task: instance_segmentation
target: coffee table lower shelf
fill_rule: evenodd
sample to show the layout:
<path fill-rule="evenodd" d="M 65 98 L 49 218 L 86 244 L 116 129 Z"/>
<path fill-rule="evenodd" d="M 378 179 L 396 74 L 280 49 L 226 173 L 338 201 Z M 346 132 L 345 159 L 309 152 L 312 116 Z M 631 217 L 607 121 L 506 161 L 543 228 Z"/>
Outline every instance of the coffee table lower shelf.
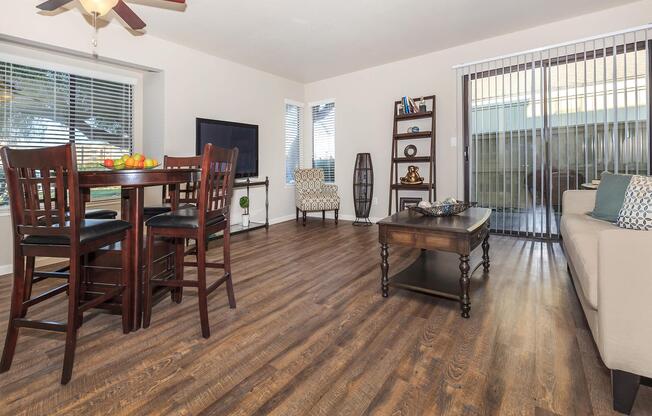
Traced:
<path fill-rule="evenodd" d="M 413 291 L 457 301 L 461 299 L 460 279 L 461 273 L 459 267 L 460 262 L 458 254 L 438 251 L 422 251 L 418 258 L 409 266 L 389 278 L 389 286 Z M 470 257 L 471 270 L 470 272 L 471 282 L 470 293 L 478 286 L 473 284 L 473 274 L 482 264 L 482 254 L 474 253 Z"/>

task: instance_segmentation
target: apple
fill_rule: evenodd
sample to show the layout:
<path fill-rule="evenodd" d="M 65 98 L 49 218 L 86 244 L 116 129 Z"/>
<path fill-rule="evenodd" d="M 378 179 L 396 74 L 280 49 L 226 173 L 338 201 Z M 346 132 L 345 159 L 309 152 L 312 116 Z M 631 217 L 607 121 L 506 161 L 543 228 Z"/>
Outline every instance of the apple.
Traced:
<path fill-rule="evenodd" d="M 107 168 L 113 168 L 114 164 L 114 161 L 111 159 L 105 159 L 103 165 Z"/>
<path fill-rule="evenodd" d="M 144 167 L 147 168 L 151 168 L 155 166 L 154 161 L 154 160 L 147 158 L 149 159 L 145 159 L 144 163 Z"/>

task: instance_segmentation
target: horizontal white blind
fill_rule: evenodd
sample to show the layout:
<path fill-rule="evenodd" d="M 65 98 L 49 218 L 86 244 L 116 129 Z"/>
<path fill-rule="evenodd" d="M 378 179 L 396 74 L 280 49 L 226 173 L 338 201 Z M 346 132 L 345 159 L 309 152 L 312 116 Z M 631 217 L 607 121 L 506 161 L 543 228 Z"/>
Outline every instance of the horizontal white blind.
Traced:
<path fill-rule="evenodd" d="M 285 115 L 285 180 L 286 184 L 294 184 L 294 171 L 301 167 L 302 152 L 301 143 L 303 120 L 303 106 L 286 103 Z"/>
<path fill-rule="evenodd" d="M 567 190 L 578 189 L 596 179 L 605 171 L 629 174 L 650 174 L 650 109 L 649 105 L 650 53 L 650 28 L 635 28 L 628 31 L 471 64 L 457 68 L 459 107 L 458 128 L 468 146 L 469 164 L 467 171 L 470 199 L 493 210 L 492 226 L 496 231 L 548 238 L 559 234 L 562 194 Z"/>
<path fill-rule="evenodd" d="M 82 170 L 96 168 L 103 159 L 110 158 L 114 159 L 131 152 L 133 145 L 133 85 L 0 61 L 0 144 L 18 148 L 33 148 L 59 145 L 74 141 L 76 146 L 78 161 L 78 168 Z M 3 175 L 0 179 L 0 204 L 6 204 L 6 190 Z M 115 190 L 94 191 L 96 197 L 110 197 L 116 194 Z"/>
<path fill-rule="evenodd" d="M 324 170 L 325 176 L 325 181 L 331 183 L 335 181 L 335 102 L 330 102 L 312 106 L 313 160 L 313 167 Z"/>

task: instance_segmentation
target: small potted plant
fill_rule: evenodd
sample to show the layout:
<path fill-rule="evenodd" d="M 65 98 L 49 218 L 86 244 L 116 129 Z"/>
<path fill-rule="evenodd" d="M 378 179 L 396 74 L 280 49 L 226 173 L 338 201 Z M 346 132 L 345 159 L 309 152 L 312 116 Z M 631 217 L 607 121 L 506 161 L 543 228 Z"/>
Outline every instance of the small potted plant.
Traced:
<path fill-rule="evenodd" d="M 249 211 L 248 213 L 249 205 L 249 198 L 246 196 L 242 196 L 239 201 L 240 208 L 241 207 L 244 211 L 242 217 L 242 226 L 244 227 L 248 227 L 249 225 Z"/>

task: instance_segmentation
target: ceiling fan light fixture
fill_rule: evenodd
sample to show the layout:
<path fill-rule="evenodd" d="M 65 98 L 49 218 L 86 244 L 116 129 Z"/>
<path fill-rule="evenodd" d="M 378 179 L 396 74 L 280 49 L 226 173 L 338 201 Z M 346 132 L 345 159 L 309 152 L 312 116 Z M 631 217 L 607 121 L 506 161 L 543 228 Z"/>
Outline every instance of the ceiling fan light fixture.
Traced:
<path fill-rule="evenodd" d="M 99 16 L 104 16 L 110 11 L 118 4 L 119 0 L 79 0 L 82 6 L 88 13 Z"/>

